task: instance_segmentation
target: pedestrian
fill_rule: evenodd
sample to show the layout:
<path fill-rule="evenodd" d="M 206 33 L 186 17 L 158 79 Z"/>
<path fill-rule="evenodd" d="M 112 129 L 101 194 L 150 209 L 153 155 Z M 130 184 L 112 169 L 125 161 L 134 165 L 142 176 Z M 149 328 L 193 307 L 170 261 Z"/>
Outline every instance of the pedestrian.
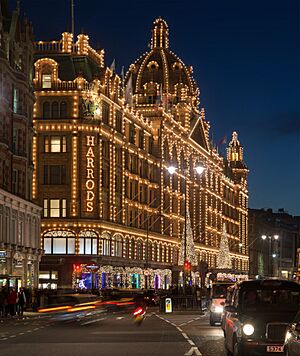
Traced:
<path fill-rule="evenodd" d="M 8 299 L 9 313 L 11 317 L 15 316 L 16 312 L 17 298 L 18 296 L 16 291 L 15 288 L 10 288 L 9 295 L 8 294 Z"/>
<path fill-rule="evenodd" d="M 6 317 L 7 313 L 7 303 L 8 305 L 7 294 L 6 287 L 4 286 L 3 285 L 0 291 L 0 311 L 1 317 Z"/>
<path fill-rule="evenodd" d="M 23 316 L 24 311 L 24 307 L 26 303 L 26 296 L 24 290 L 24 288 L 20 288 L 20 290 L 18 294 L 18 303 L 17 301 L 18 314 L 19 318 L 22 318 Z"/>

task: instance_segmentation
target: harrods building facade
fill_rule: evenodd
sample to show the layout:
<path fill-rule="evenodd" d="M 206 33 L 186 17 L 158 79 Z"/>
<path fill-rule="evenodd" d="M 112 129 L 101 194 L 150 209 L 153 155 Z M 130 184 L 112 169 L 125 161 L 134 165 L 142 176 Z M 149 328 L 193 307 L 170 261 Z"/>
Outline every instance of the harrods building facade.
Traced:
<path fill-rule="evenodd" d="M 186 202 L 193 231 L 197 261 L 206 261 L 210 269 L 215 267 L 223 225 L 225 222 L 234 270 L 241 272 L 248 270 L 248 213 L 247 168 L 243 161 L 243 151 L 235 132 L 227 149 L 227 159 L 223 158 L 210 143 L 209 123 L 205 119 L 204 109 L 199 109 L 199 91 L 192 77 L 192 68 L 186 66 L 168 47 L 168 25 L 160 18 L 153 23 L 151 49 L 131 65 L 124 79 L 117 76 L 112 65 L 109 69 L 104 64 L 104 51 L 91 49 L 88 36 L 80 33 L 75 40 L 71 33 L 63 32 L 61 41 L 35 42 L 34 83 L 35 95 L 33 157 L 35 168 L 33 179 L 33 195 L 37 203 L 43 207 L 41 246 L 44 251 L 41 265 L 40 286 L 89 288 L 94 287 L 109 287 L 140 288 L 147 287 L 164 288 L 177 281 L 181 268 L 178 263 L 180 241 L 184 230 Z M 197 175 L 195 168 L 200 163 L 205 169 L 202 175 Z M 199 277 L 198 268 L 194 266 L 193 277 L 196 284 Z M 167 169 L 171 165 L 177 168 L 173 175 Z"/>
<path fill-rule="evenodd" d="M 33 49 L 32 42 L 32 29 L 27 20 L 21 17 L 18 8 L 12 12 L 8 9 L 6 1 L 0 0 L 0 7 L 0 286 L 21 287 L 37 287 L 39 262 L 42 254 L 40 247 L 40 236 L 41 208 L 32 202 L 32 178 L 33 174 L 32 147 L 33 130 L 32 117 L 34 98 L 32 83 Z"/>

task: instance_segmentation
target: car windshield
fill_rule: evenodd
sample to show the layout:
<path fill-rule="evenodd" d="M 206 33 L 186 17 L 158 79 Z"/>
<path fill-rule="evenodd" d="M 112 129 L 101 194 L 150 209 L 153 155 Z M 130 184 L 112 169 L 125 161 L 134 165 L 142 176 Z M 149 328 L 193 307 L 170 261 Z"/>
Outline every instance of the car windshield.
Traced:
<path fill-rule="evenodd" d="M 265 309 L 280 310 L 295 310 L 299 309 L 300 305 L 300 292 L 297 290 L 292 290 L 276 288 L 269 288 L 267 289 L 256 289 L 244 290 L 242 293 L 242 309 L 247 310 Z"/>
<path fill-rule="evenodd" d="M 216 284 L 218 285 L 213 285 L 212 296 L 214 298 L 226 298 L 227 292 L 227 288 L 232 284 Z"/>

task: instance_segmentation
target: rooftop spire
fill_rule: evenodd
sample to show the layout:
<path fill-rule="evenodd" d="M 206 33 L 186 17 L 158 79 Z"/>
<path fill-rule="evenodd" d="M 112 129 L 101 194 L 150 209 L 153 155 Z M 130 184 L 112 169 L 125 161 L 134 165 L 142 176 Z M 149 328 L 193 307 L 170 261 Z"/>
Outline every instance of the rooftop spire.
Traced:
<path fill-rule="evenodd" d="M 151 45 L 151 49 L 159 47 L 162 48 L 168 48 L 169 45 L 168 34 L 169 31 L 167 23 L 160 17 L 153 22 L 152 33 Z"/>

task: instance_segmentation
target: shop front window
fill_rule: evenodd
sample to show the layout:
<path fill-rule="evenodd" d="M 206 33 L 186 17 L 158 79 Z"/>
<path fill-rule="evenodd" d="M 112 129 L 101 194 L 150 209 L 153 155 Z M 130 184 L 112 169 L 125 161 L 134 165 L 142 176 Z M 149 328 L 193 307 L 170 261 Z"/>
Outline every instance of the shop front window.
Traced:
<path fill-rule="evenodd" d="M 98 237 L 96 233 L 92 231 L 84 231 L 79 233 L 79 254 L 83 254 L 94 255 L 98 254 Z"/>
<path fill-rule="evenodd" d="M 45 254 L 75 254 L 75 235 L 72 233 L 68 231 L 49 231 L 51 232 L 47 232 L 44 236 L 44 246 Z"/>

